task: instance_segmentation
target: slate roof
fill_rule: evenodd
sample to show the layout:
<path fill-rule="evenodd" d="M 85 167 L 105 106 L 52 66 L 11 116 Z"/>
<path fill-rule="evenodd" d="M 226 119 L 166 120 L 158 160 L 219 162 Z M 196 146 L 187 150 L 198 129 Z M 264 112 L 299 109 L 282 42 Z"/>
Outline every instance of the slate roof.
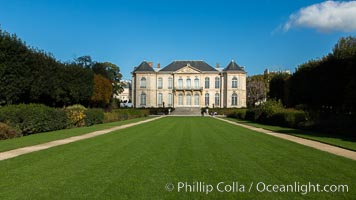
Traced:
<path fill-rule="evenodd" d="M 189 62 L 190 66 L 201 71 L 218 71 L 211 66 L 205 62 L 203 61 L 174 61 L 159 71 L 176 71 L 186 66 Z"/>
<path fill-rule="evenodd" d="M 244 68 L 243 68 L 238 65 L 232 60 L 228 65 L 223 71 L 241 71 L 245 72 Z"/>
<path fill-rule="evenodd" d="M 136 68 L 135 69 L 133 72 L 155 72 L 155 70 L 150 66 L 148 62 L 144 61 Z"/>

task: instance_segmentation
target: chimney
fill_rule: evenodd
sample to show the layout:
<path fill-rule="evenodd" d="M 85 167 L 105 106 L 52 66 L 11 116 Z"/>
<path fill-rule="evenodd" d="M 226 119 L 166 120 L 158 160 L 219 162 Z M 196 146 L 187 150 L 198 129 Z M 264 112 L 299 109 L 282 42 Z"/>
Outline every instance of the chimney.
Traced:
<path fill-rule="evenodd" d="M 153 67 L 153 62 L 148 62 L 149 66 L 152 67 Z"/>
<path fill-rule="evenodd" d="M 160 63 L 158 63 L 157 66 L 158 69 L 160 69 Z"/>
<path fill-rule="evenodd" d="M 216 68 L 220 68 L 220 64 L 218 63 L 216 63 Z"/>

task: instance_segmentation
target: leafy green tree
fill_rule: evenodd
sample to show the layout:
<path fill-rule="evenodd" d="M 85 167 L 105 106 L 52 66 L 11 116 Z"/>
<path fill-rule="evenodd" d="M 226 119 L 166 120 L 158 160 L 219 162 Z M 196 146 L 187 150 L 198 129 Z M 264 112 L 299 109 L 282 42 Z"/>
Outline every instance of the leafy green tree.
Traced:
<path fill-rule="evenodd" d="M 341 59 L 350 58 L 356 55 L 356 37 L 352 37 L 351 36 L 347 37 L 344 37 L 340 38 L 337 44 L 336 43 L 333 49 L 333 57 L 334 55 L 337 59 Z"/>
<path fill-rule="evenodd" d="M 278 101 L 281 100 L 284 105 L 286 105 L 287 104 L 288 94 L 287 82 L 290 77 L 290 75 L 286 73 L 277 73 L 277 74 L 273 76 L 273 77 L 269 83 L 269 91 L 268 95 L 270 99 L 274 99 Z"/>
<path fill-rule="evenodd" d="M 88 68 L 87 69 L 91 68 L 94 64 L 93 60 L 92 60 L 91 56 L 87 55 L 83 55 L 85 56 L 81 56 L 75 59 L 75 64 L 76 64 L 84 68 Z"/>
<path fill-rule="evenodd" d="M 28 65 L 28 58 L 31 52 L 21 40 L 15 35 L 10 35 L 9 33 L 5 32 L 0 29 L 0 104 L 6 104 L 28 102 L 28 98 L 30 85 L 32 77 L 31 69 Z"/>
<path fill-rule="evenodd" d="M 58 61 L 50 54 L 38 49 L 27 47 L 25 43 L 18 39 L 16 35 L 12 35 L 0 29 L 0 105 L 8 104 L 31 103 L 39 103 L 59 107 L 72 104 L 81 103 L 87 106 L 93 93 L 93 74 L 92 70 L 87 68 L 92 62 L 90 56 L 86 56 L 78 59 L 79 64 L 73 63 L 69 64 L 65 64 Z"/>
<path fill-rule="evenodd" d="M 112 95 L 116 95 L 120 94 L 123 90 L 123 86 L 120 82 L 122 75 L 120 72 L 120 68 L 116 65 L 112 63 L 108 62 L 104 62 L 102 63 L 98 62 L 93 65 L 92 69 L 94 72 L 94 73 L 102 76 L 110 80 L 111 80 L 113 86 L 112 89 Z"/>

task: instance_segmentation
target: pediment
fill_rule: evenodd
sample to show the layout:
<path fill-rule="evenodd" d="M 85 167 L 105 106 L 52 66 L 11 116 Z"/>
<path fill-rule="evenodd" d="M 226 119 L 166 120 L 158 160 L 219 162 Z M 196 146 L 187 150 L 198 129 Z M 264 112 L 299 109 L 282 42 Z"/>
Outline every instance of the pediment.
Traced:
<path fill-rule="evenodd" d="M 178 70 L 173 73 L 185 73 L 194 74 L 201 73 L 201 71 L 193 67 L 188 64 L 189 65 L 184 66 L 186 67 L 181 68 Z"/>

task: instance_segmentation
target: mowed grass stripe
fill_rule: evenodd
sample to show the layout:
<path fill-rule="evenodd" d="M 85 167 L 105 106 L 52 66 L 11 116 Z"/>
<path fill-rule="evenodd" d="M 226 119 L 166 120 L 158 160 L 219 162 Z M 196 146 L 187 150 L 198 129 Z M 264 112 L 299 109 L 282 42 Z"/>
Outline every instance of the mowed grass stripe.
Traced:
<path fill-rule="evenodd" d="M 255 132 L 207 117 L 167 117 L 155 121 L 93 138 L 14 158 L 0 162 L 0 199 L 46 199 L 50 198 L 59 199 L 85 199 L 89 198 L 102 199 L 196 199 L 200 198 L 223 199 L 245 198 L 250 199 L 262 198 L 267 199 L 303 199 L 307 197 L 311 199 L 351 199 L 355 194 L 355 183 L 356 173 L 354 169 L 356 162 L 284 140 Z M 178 181 L 187 182 L 201 181 L 211 185 L 222 181 L 229 183 L 236 181 L 247 186 L 252 180 L 255 184 L 260 181 L 272 184 L 290 184 L 296 181 L 303 183 L 309 182 L 323 184 L 349 184 L 349 193 L 311 193 L 306 196 L 296 193 L 261 193 L 254 191 L 250 193 L 220 193 L 215 191 L 207 195 L 203 193 L 167 192 L 165 188 L 166 183 L 177 183 Z"/>
<path fill-rule="evenodd" d="M 40 133 L 27 136 L 21 137 L 5 140 L 0 140 L 0 152 L 8 151 L 11 150 L 23 147 L 31 146 L 48 142 L 52 141 L 81 135 L 96 131 L 107 129 L 127 124 L 142 121 L 152 117 L 146 117 L 144 118 L 139 118 L 122 121 L 108 123 L 93 125 L 94 126 L 84 127 L 74 128 L 48 132 Z"/>

